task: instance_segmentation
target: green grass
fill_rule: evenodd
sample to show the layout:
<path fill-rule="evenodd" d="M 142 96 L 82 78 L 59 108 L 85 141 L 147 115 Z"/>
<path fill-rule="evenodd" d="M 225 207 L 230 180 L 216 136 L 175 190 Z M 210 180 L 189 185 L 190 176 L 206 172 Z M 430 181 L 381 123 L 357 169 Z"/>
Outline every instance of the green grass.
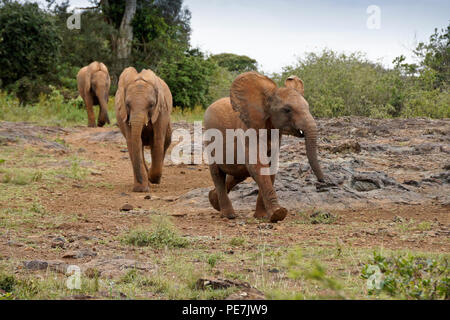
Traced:
<path fill-rule="evenodd" d="M 3 91 L 0 91 L 0 120 L 16 122 L 33 122 L 39 125 L 58 126 L 72 126 L 81 125 L 85 126 L 87 123 L 87 112 L 83 100 L 79 97 L 75 99 L 65 100 L 61 93 L 57 90 L 53 90 L 52 94 L 46 95 L 41 95 L 38 102 L 32 105 L 21 106 L 18 99 L 10 95 Z M 114 97 L 110 97 L 108 104 L 108 113 L 113 126 L 115 122 Z M 99 106 L 93 106 L 97 117 L 99 110 Z"/>
<path fill-rule="evenodd" d="M 122 238 L 122 242 L 125 244 L 137 246 L 141 247 L 148 246 L 156 248 L 162 248 L 166 247 L 171 248 L 184 248 L 189 245 L 189 241 L 179 235 L 170 221 L 165 216 L 157 216 L 152 218 L 153 225 L 152 223 L 151 231 L 143 229 L 132 230 Z"/>
<path fill-rule="evenodd" d="M 173 122 L 177 122 L 183 120 L 188 122 L 203 121 L 204 112 L 207 110 L 200 106 L 196 106 L 195 108 L 185 108 L 183 109 L 179 107 L 174 107 L 171 114 L 171 121 Z"/>
<path fill-rule="evenodd" d="M 230 240 L 230 245 L 235 246 L 240 246 L 244 245 L 246 241 L 245 240 L 244 238 L 240 237 L 235 237 Z"/>

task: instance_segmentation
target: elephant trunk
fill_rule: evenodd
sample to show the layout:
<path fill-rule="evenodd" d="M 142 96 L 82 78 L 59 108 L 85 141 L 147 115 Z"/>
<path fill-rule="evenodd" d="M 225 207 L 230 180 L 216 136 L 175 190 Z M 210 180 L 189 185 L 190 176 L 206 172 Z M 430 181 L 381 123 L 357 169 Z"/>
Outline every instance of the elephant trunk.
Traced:
<path fill-rule="evenodd" d="M 142 156 L 142 138 L 141 138 L 143 127 L 145 123 L 145 116 L 133 116 L 130 121 L 131 127 L 131 159 L 136 179 L 139 184 L 144 183 L 141 168 L 143 154 Z"/>
<path fill-rule="evenodd" d="M 308 124 L 305 128 L 304 132 L 305 136 L 305 142 L 306 154 L 310 165 L 312 169 L 318 180 L 318 181 L 323 182 L 324 180 L 324 176 L 321 168 L 318 161 L 317 154 L 317 127 L 314 120 L 311 115 L 309 121 L 308 119 Z"/>

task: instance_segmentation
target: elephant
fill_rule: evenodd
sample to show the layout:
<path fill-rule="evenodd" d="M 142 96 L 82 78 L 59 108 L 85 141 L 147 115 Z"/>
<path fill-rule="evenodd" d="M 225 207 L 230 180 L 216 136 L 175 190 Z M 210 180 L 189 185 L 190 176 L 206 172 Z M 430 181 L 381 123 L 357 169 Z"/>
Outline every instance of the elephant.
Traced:
<path fill-rule="evenodd" d="M 118 88 L 115 97 L 115 107 L 117 122 L 120 129 L 126 140 L 134 174 L 134 181 L 133 192 L 149 192 L 149 182 L 159 185 L 162 174 L 162 170 L 165 154 L 171 142 L 171 127 L 170 116 L 172 109 L 172 95 L 168 85 L 151 70 L 145 69 L 138 73 L 134 67 L 127 67 L 119 77 Z M 149 146 L 151 150 L 151 167 L 149 171 L 144 156 L 144 146 Z"/>
<path fill-rule="evenodd" d="M 77 75 L 77 80 L 78 90 L 86 106 L 88 115 L 88 127 L 96 127 L 95 114 L 94 115 L 93 105 L 99 105 L 100 109 L 98 117 L 98 126 L 101 127 L 106 123 L 110 123 L 107 110 L 110 86 L 110 78 L 107 67 L 101 62 L 94 61 L 90 64 L 80 69 Z"/>
<path fill-rule="evenodd" d="M 320 184 L 324 182 L 324 175 L 319 164 L 317 156 L 317 126 L 314 119 L 309 110 L 309 106 L 303 95 L 304 89 L 302 80 L 295 76 L 290 76 L 285 83 L 285 87 L 278 88 L 272 80 L 256 72 L 252 71 L 241 74 L 233 81 L 230 91 L 230 97 L 219 99 L 208 107 L 204 115 L 204 123 L 205 129 L 218 129 L 225 138 L 227 129 L 256 129 L 279 129 L 280 137 L 284 134 L 305 138 L 306 154 L 312 169 Z M 237 155 L 235 151 L 234 162 L 230 164 L 220 164 L 216 162 L 209 164 L 210 172 L 215 188 L 209 192 L 209 200 L 212 206 L 221 213 L 222 217 L 232 219 L 236 217 L 228 193 L 239 183 L 250 177 L 254 179 L 259 189 L 254 217 L 275 222 L 283 220 L 287 214 L 287 210 L 280 205 L 273 187 L 275 174 L 262 175 L 260 170 L 269 166 L 262 163 L 259 158 L 254 164 L 249 163 L 248 157 L 242 165 L 236 161 Z M 267 143 L 268 153 L 273 152 L 270 139 Z M 246 141 L 244 150 L 248 155 L 250 142 Z M 226 142 L 223 142 L 224 155 L 226 151 Z M 236 150 L 236 145 L 230 146 Z M 258 137 L 257 144 L 261 145 Z"/>

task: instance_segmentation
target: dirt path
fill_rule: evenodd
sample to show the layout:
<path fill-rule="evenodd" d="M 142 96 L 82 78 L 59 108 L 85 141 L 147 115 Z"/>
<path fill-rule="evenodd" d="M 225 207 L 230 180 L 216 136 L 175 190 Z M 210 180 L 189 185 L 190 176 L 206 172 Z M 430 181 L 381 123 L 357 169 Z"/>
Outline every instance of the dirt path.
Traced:
<path fill-rule="evenodd" d="M 448 176 L 440 177 L 449 170 L 449 121 L 434 121 L 429 127 L 429 120 L 417 121 L 412 125 L 407 122 L 382 125 L 378 121 L 366 119 L 338 119 L 319 121 L 322 134 L 321 155 L 327 171 L 333 163 L 358 160 L 360 164 L 352 169 L 359 174 L 363 167 L 379 173 L 381 168 L 387 174 L 385 179 L 393 179 L 394 183 L 383 182 L 377 190 L 355 192 L 354 173 L 347 177 L 335 170 L 335 179 L 343 178 L 338 190 L 318 192 L 308 178 L 308 168 L 282 171 L 300 175 L 306 189 L 286 189 L 287 181 L 297 184 L 288 174 L 280 173 L 279 195 L 282 203 L 290 209 L 289 214 L 283 222 L 275 224 L 257 222 L 252 217 L 256 196 L 244 197 L 255 188 L 249 178 L 231 197 L 239 217 L 234 220 L 223 219 L 207 204 L 207 190 L 213 186 L 207 165 L 173 165 L 167 159 L 160 185 L 152 185 L 148 194 L 132 193 L 132 170 L 125 142 L 117 128 L 90 128 L 80 127 L 56 130 L 30 126 L 19 129 L 23 135 L 14 140 L 14 133 L 11 128 L 21 126 L 3 123 L 0 132 L 2 145 L 21 154 L 25 148 L 43 156 L 50 154 L 55 163 L 63 163 L 72 157 L 83 159 L 78 166 L 89 169 L 87 178 L 76 180 L 56 177 L 56 181 L 50 186 L 34 184 L 37 198 L 47 214 L 42 214 L 41 222 L 21 220 L 14 228 L 6 226 L 7 218 L 1 226 L 0 255 L 14 261 L 33 260 L 57 260 L 71 263 L 72 258 L 63 258 L 65 253 L 82 248 L 87 248 L 99 254 L 78 259 L 78 263 L 87 263 L 93 260 L 118 255 L 140 261 L 149 255 L 133 248 L 120 245 L 119 237 L 129 231 L 149 224 L 149 217 L 161 212 L 172 217 L 172 221 L 182 234 L 200 243 L 207 238 L 203 251 L 211 253 L 227 250 L 229 241 L 234 238 L 244 238 L 246 242 L 245 252 L 257 251 L 258 244 L 264 243 L 274 248 L 303 247 L 333 248 L 339 245 L 355 248 L 371 249 L 380 247 L 397 250 L 401 249 L 441 253 L 450 253 L 450 217 Z M 2 197 L 2 210 L 19 207 L 11 199 L 29 201 L 26 196 L 22 195 L 10 198 Z M 299 168 L 307 164 L 305 156 L 298 149 L 294 158 L 288 159 L 290 152 L 284 152 L 285 163 L 295 163 L 302 158 Z M 316 223 L 309 215 L 324 209 L 333 219 Z M 55 239 L 61 235 L 68 243 L 55 251 Z M 287 147 L 304 148 L 303 144 L 287 140 Z M 350 136 L 346 130 L 355 130 L 354 121 L 360 124 L 355 128 L 364 132 Z M 302 198 L 291 203 L 287 200 L 295 193 L 303 194 Z M 127 212 L 119 211 L 124 204 L 130 204 L 135 208 Z M 34 166 L 47 168 L 49 163 L 37 161 Z M 412 193 L 418 200 L 403 201 L 403 196 L 411 197 Z M 8 166 L 21 165 L 19 160 L 13 164 L 8 160 L 4 163 Z M 2 184 L 7 192 L 16 192 L 7 184 Z M 374 181 L 369 179 L 367 183 L 362 187 L 373 187 Z M 174 126 L 192 128 L 190 124 L 180 123 Z M 323 205 L 333 199 L 337 206 Z M 57 141 L 55 146 L 48 146 L 48 141 Z M 391 199 L 384 198 L 383 194 L 390 194 Z M 30 137 L 44 137 L 42 141 Z M 30 240 L 34 245 L 25 245 Z M 243 266 L 236 265 L 237 270 Z"/>

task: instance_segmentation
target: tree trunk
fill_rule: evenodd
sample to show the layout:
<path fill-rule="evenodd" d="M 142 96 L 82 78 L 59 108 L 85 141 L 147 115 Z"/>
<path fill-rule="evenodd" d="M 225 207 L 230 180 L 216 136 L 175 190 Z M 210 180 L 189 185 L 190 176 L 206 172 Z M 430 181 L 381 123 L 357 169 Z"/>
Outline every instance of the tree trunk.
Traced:
<path fill-rule="evenodd" d="M 119 30 L 119 33 L 117 41 L 117 57 L 119 61 L 121 61 L 124 66 L 128 61 L 131 51 L 131 46 L 133 38 L 133 29 L 131 23 L 133 19 L 136 12 L 136 0 L 126 0 L 125 12 L 124 13 Z"/>

